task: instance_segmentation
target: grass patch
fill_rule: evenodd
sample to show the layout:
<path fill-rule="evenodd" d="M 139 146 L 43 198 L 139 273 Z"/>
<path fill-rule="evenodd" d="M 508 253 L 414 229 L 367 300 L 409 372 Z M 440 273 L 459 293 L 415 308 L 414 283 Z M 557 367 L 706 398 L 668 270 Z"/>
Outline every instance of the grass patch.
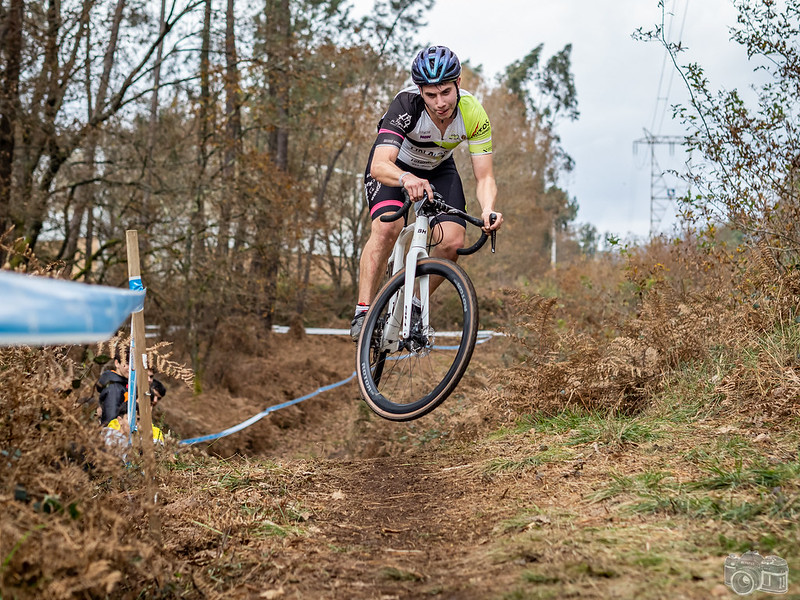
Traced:
<path fill-rule="evenodd" d="M 662 555 L 654 553 L 637 551 L 634 551 L 623 554 L 621 558 L 629 564 L 639 567 L 643 567 L 651 569 L 661 566 L 667 561 L 667 558 Z"/>
<path fill-rule="evenodd" d="M 579 578 L 583 576 L 587 576 L 593 578 L 607 578 L 609 579 L 619 577 L 620 574 L 614 569 L 598 564 L 594 564 L 590 562 L 582 562 L 584 561 L 566 565 L 565 570 L 575 578 Z"/>
<path fill-rule="evenodd" d="M 689 485 L 689 489 L 700 489 L 711 490 L 749 487 L 761 490 L 771 490 L 797 482 L 800 475 L 800 462 L 767 464 L 762 457 L 756 457 L 752 465 L 746 466 L 742 458 L 736 458 L 731 466 L 722 465 L 719 459 L 713 458 L 700 466 L 711 475 Z"/>
<path fill-rule="evenodd" d="M 494 528 L 500 533 L 517 532 L 525 530 L 536 524 L 543 524 L 551 522 L 551 518 L 545 514 L 541 509 L 534 505 L 533 509 L 528 509 L 523 513 L 515 516 L 502 522 Z"/>
<path fill-rule="evenodd" d="M 254 507 L 246 505 L 241 505 L 240 510 L 249 517 L 251 533 L 257 537 L 275 537 L 300 536 L 305 535 L 305 531 L 298 524 L 308 520 L 310 513 L 304 511 L 298 506 L 284 506 L 277 504 L 273 507 Z"/>
<path fill-rule="evenodd" d="M 547 417 L 540 415 L 526 415 L 517 420 L 513 432 L 521 434 L 532 430 L 545 434 L 569 434 L 568 445 L 577 445 L 595 443 L 614 445 L 637 444 L 659 438 L 659 427 L 643 418 L 612 415 L 608 416 L 594 412 L 567 410 L 553 416 Z"/>
<path fill-rule="evenodd" d="M 529 469 L 548 463 L 557 462 L 570 459 L 575 454 L 571 450 L 561 447 L 550 447 L 532 456 L 529 456 L 518 459 L 506 458 L 498 458 L 490 460 L 484 468 L 484 472 L 488 474 L 495 474 L 505 472 L 523 472 Z"/>
<path fill-rule="evenodd" d="M 682 368 L 671 373 L 665 380 L 658 395 L 653 398 L 650 414 L 676 424 L 687 424 L 716 413 L 719 404 L 723 397 L 720 393 L 715 391 L 723 370 L 728 370 L 719 363 L 721 359 L 700 362 L 692 362 L 685 364 Z"/>
<path fill-rule="evenodd" d="M 588 499 L 594 502 L 605 500 L 624 494 L 632 494 L 645 495 L 667 490 L 672 490 L 676 488 L 676 484 L 671 473 L 663 471 L 645 471 L 636 475 L 628 476 L 612 472 L 610 475 L 613 482 L 607 487 L 589 495 Z"/>
<path fill-rule="evenodd" d="M 301 536 L 306 533 L 299 527 L 288 525 L 281 525 L 269 520 L 263 520 L 252 529 L 253 535 L 257 537 L 275 537 L 284 538 L 290 536 Z"/>
<path fill-rule="evenodd" d="M 394 567 L 384 567 L 379 571 L 379 576 L 383 579 L 394 581 L 422 581 L 423 577 L 419 574 Z"/>
<path fill-rule="evenodd" d="M 615 445 L 638 444 L 658 438 L 657 428 L 652 424 L 640 419 L 629 419 L 621 418 L 603 418 L 586 420 L 579 424 L 578 428 L 571 433 L 570 445 L 590 444 L 595 443 L 609 445 Z"/>
<path fill-rule="evenodd" d="M 735 458 L 753 452 L 752 443 L 746 438 L 737 434 L 719 436 L 711 445 L 698 446 L 683 454 L 684 458 L 689 461 L 696 464 L 708 464 L 715 460 L 731 457 Z"/>
<path fill-rule="evenodd" d="M 528 583 L 543 584 L 543 585 L 559 583 L 561 581 L 559 577 L 548 575 L 534 571 L 526 570 L 521 574 L 522 580 Z"/>
<path fill-rule="evenodd" d="M 729 537 L 723 534 L 719 534 L 716 539 L 719 554 L 739 554 L 756 549 L 763 555 L 774 553 L 788 557 L 790 552 L 796 552 L 796 545 L 794 541 L 789 542 L 790 546 L 787 549 L 787 541 L 772 533 L 760 533 L 751 537 L 746 535 L 737 538 Z M 713 540 L 708 545 L 714 545 Z"/>
<path fill-rule="evenodd" d="M 697 496 L 684 493 L 671 496 L 660 496 L 652 495 L 638 502 L 634 502 L 626 507 L 626 511 L 631 513 L 681 515 L 696 519 L 720 519 L 724 521 L 754 525 L 753 521 L 757 518 L 766 519 L 795 519 L 800 513 L 800 498 L 794 497 L 781 504 L 769 497 L 751 498 L 729 498 L 713 497 L 706 494 Z"/>
<path fill-rule="evenodd" d="M 513 430 L 514 433 L 526 433 L 531 430 L 534 430 L 541 433 L 552 433 L 556 434 L 565 433 L 575 429 L 585 418 L 591 418 L 591 414 L 573 410 L 567 410 L 550 417 L 534 414 L 524 415 L 518 419 Z"/>

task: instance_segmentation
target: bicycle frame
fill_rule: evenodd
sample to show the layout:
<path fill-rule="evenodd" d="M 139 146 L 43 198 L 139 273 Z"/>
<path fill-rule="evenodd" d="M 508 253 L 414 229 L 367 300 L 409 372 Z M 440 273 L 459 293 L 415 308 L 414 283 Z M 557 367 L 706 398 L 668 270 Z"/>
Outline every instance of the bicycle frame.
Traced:
<path fill-rule="evenodd" d="M 414 223 L 401 228 L 390 254 L 388 268 L 389 279 L 378 292 L 372 305 L 366 314 L 356 353 L 356 369 L 361 395 L 372 410 L 382 417 L 392 421 L 406 421 L 418 418 L 433 410 L 450 395 L 468 367 L 475 345 L 479 321 L 477 297 L 467 272 L 454 261 L 429 256 L 429 234 L 438 215 L 454 216 L 482 229 L 481 237 L 472 246 L 455 250 L 459 257 L 477 252 L 490 237 L 494 252 L 494 231 L 484 231 L 484 219 L 473 216 L 457 208 L 448 206 L 434 189 L 432 197 L 414 204 Z M 379 216 L 380 220 L 387 223 L 408 217 L 412 202 L 405 193 L 405 199 L 401 208 L 393 213 Z M 438 335 L 458 337 L 455 347 L 445 347 L 435 344 Z M 430 294 L 437 287 L 436 308 L 432 305 Z M 441 301 L 443 314 L 430 314 L 439 307 Z M 442 292 L 437 290 L 440 279 L 444 286 Z M 456 314 L 455 305 L 461 306 L 461 310 Z M 451 324 L 454 331 L 445 331 Z M 492 224 L 494 215 L 489 215 Z"/>
<path fill-rule="evenodd" d="M 417 213 L 417 208 L 421 205 L 421 201 L 414 205 L 415 213 L 415 221 L 402 229 L 393 248 L 390 260 L 392 265 L 392 276 L 405 267 L 405 277 L 404 294 L 402 305 L 399 301 L 399 293 L 390 303 L 390 312 L 392 316 L 383 333 L 382 347 L 394 351 L 398 350 L 399 340 L 408 338 L 410 334 L 412 305 L 416 275 L 416 266 L 418 261 L 428 257 L 427 247 L 429 228 L 429 217 Z M 420 277 L 420 297 L 423 327 L 427 330 L 429 323 L 429 276 Z M 405 249 L 408 242 L 411 237 L 411 244 L 407 253 Z M 398 327 L 397 323 L 402 323 L 402 329 Z"/>

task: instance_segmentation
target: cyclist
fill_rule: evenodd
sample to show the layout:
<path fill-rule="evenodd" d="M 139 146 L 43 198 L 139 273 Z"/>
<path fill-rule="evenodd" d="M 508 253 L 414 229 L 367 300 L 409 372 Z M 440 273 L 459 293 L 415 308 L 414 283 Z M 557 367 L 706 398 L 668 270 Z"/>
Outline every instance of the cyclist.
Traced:
<path fill-rule="evenodd" d="M 452 155 L 455 148 L 463 141 L 468 142 L 473 172 L 477 185 L 477 194 L 486 231 L 499 228 L 503 221 L 502 214 L 495 210 L 497 189 L 493 172 L 491 126 L 487 114 L 477 99 L 468 92 L 460 89 L 461 65 L 455 53 L 445 46 L 432 46 L 419 52 L 412 63 L 411 72 L 414 85 L 399 92 L 378 124 L 378 135 L 369 156 L 364 182 L 372 223 L 370 235 L 361 254 L 358 300 L 350 331 L 353 340 L 357 341 L 370 303 L 374 298 L 393 246 L 403 226 L 402 220 L 384 224 L 378 217 L 382 214 L 395 211 L 403 205 L 402 188 L 406 190 L 411 200 L 415 202 L 423 198 L 425 192 L 432 198 L 431 183 L 449 205 L 464 210 L 466 202 L 461 180 Z M 431 222 L 437 225 L 432 256 L 457 261 L 457 249 L 464 246 L 466 224 L 462 219 L 442 214 Z M 491 212 L 498 216 L 493 224 L 489 220 Z"/>

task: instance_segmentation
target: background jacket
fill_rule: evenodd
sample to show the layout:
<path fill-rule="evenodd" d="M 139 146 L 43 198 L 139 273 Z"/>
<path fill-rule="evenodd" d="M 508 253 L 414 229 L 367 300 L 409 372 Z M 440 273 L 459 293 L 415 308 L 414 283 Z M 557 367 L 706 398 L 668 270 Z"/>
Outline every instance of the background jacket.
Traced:
<path fill-rule="evenodd" d="M 106 426 L 110 421 L 118 416 L 120 407 L 127 401 L 127 393 L 128 379 L 112 370 L 108 370 L 102 373 L 96 385 L 96 389 L 100 392 L 99 400 L 99 404 L 101 408 L 101 425 Z"/>

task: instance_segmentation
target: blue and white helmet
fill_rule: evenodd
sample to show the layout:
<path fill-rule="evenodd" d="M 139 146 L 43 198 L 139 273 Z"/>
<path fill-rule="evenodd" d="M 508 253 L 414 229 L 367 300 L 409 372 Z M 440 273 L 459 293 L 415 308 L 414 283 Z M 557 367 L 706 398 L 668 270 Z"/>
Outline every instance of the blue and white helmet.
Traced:
<path fill-rule="evenodd" d="M 445 46 L 432 46 L 419 52 L 412 64 L 411 72 L 413 82 L 418 85 L 435 85 L 457 80 L 461 74 L 461 64 L 455 53 Z"/>

